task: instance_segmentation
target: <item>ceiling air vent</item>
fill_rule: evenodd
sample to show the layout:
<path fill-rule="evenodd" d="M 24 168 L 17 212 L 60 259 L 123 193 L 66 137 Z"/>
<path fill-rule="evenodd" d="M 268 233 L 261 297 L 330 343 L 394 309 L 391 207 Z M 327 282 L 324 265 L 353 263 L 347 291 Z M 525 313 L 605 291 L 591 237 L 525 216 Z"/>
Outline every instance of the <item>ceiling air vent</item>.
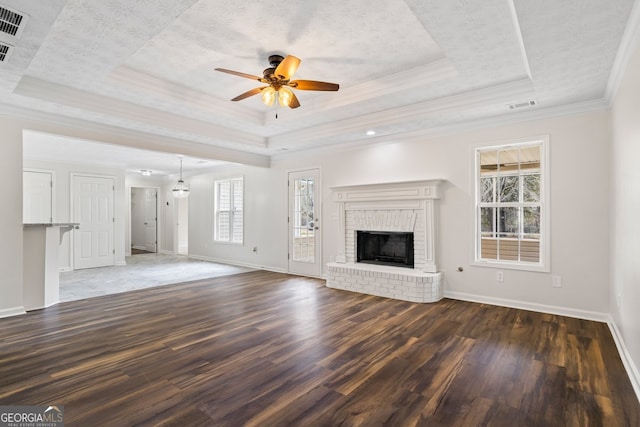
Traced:
<path fill-rule="evenodd" d="M 4 6 L 0 6 L 0 33 L 8 34 L 18 39 L 21 35 L 27 20 L 27 15 L 7 8 Z"/>
<path fill-rule="evenodd" d="M 529 101 L 511 104 L 508 105 L 509 109 L 513 110 L 532 107 L 538 104 L 536 100 L 529 100 Z"/>
<path fill-rule="evenodd" d="M 9 57 L 13 50 L 13 46 L 10 45 L 5 43 L 0 42 L 0 63 L 3 63 L 7 61 Z"/>

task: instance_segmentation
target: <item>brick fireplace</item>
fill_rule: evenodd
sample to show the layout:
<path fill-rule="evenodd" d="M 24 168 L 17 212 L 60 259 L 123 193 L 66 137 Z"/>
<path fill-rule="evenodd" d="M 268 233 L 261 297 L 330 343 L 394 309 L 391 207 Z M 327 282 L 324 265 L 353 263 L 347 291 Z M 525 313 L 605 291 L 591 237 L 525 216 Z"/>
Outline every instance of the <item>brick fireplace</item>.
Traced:
<path fill-rule="evenodd" d="M 442 298 L 443 273 L 438 272 L 435 255 L 436 235 L 436 214 L 435 205 L 439 197 L 439 180 L 405 182 L 336 187 L 331 188 L 334 200 L 338 205 L 339 231 L 338 252 L 335 262 L 327 264 L 327 287 L 416 302 L 435 302 Z M 382 256 L 373 261 L 358 262 L 358 232 L 367 232 L 373 234 L 412 234 L 413 240 L 412 268 L 406 265 L 390 265 L 382 260 L 386 257 L 398 258 L 396 249 L 383 241 Z"/>

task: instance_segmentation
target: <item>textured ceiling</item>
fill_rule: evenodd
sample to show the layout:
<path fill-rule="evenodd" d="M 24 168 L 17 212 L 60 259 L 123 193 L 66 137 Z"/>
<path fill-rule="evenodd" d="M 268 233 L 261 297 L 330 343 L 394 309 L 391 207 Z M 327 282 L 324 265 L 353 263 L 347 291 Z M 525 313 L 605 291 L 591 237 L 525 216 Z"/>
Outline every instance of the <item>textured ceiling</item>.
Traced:
<path fill-rule="evenodd" d="M 402 0 L 372 1 L 304 0 L 286 3 L 271 0 L 0 0 L 1 5 L 29 15 L 20 38 L 0 34 L 0 40 L 16 47 L 7 62 L 0 64 L 0 113 L 18 110 L 43 117 L 76 120 L 169 141 L 164 150 L 179 153 L 181 144 L 214 147 L 206 157 L 238 161 L 243 153 L 265 157 L 332 144 L 357 144 L 366 142 L 365 131 L 374 128 L 376 141 L 392 135 L 420 132 L 515 114 L 507 105 L 535 99 L 538 104 L 531 109 L 546 109 L 603 99 L 617 52 L 634 4 L 634 0 Z M 236 103 L 228 100 L 260 84 L 251 80 L 213 71 L 217 66 L 259 76 L 268 65 L 267 57 L 273 53 L 295 55 L 303 60 L 295 78 L 327 81 L 341 84 L 338 92 L 296 91 L 302 107 L 290 110 L 264 107 L 258 95 Z"/>

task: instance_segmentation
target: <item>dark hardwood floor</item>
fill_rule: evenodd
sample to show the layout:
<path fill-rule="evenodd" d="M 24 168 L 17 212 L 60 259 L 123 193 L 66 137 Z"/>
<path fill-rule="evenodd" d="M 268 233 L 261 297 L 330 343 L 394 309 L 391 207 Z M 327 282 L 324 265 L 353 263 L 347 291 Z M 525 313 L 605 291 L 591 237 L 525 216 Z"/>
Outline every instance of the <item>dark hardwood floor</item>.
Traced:
<path fill-rule="evenodd" d="M 76 301 L 0 321 L 0 405 L 64 405 L 66 426 L 244 426 L 377 426 L 640 426 L 640 405 L 629 382 L 607 326 L 602 323 L 447 299 L 435 304 L 417 304 L 328 289 L 320 280 L 260 271 Z"/>

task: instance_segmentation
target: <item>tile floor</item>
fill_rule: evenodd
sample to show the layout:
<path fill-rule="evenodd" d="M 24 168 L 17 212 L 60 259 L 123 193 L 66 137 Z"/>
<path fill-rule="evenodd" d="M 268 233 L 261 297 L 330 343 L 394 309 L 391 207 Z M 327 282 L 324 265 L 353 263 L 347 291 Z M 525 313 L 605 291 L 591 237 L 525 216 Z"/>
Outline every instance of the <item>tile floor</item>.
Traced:
<path fill-rule="evenodd" d="M 127 265 L 86 269 L 60 273 L 60 302 L 79 300 L 98 296 L 175 283 L 235 274 L 251 271 L 253 269 L 192 259 L 184 256 L 157 254 L 143 254 L 125 257 Z"/>

